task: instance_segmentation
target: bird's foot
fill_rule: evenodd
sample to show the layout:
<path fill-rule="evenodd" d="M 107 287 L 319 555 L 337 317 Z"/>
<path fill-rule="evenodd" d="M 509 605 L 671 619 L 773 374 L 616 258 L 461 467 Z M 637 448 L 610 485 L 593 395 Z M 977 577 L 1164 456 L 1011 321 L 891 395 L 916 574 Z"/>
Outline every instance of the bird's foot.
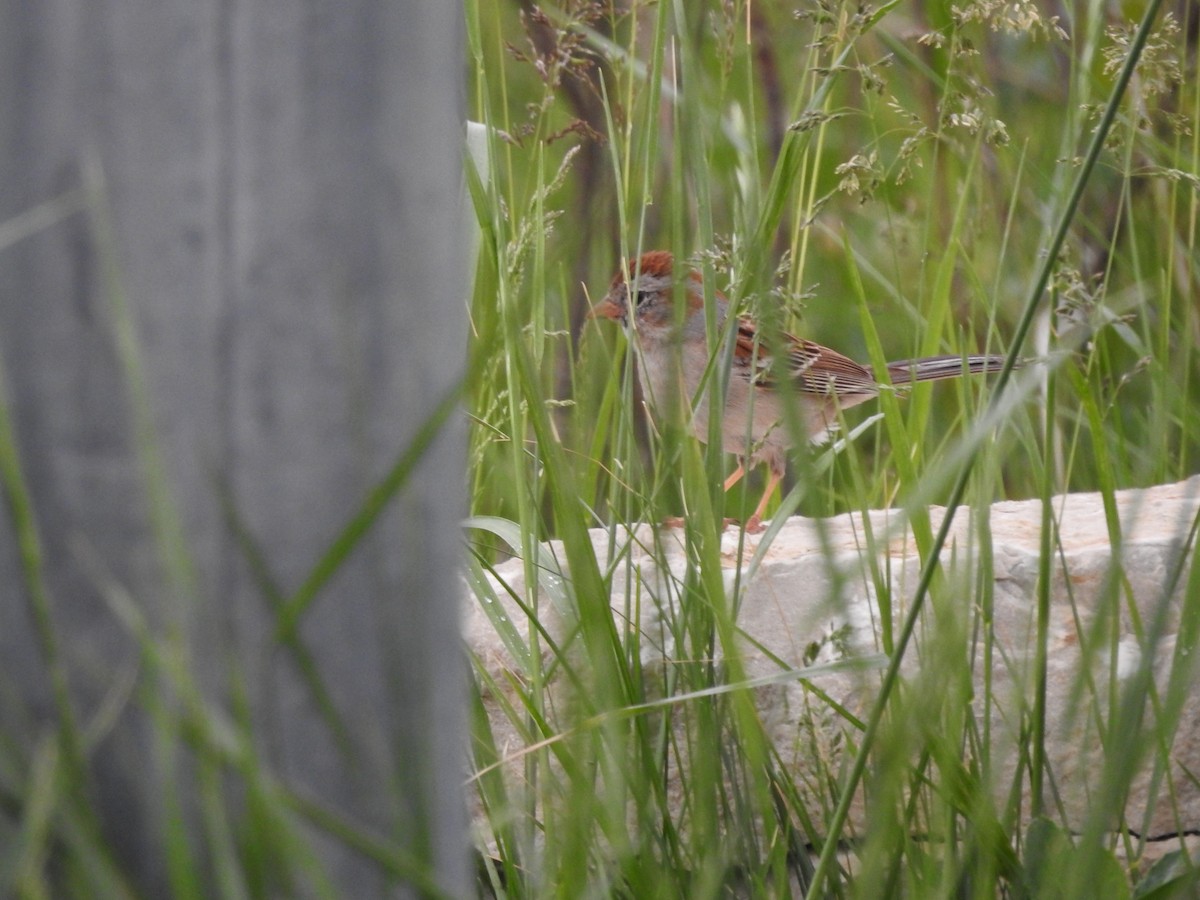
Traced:
<path fill-rule="evenodd" d="M 744 529 L 747 534 L 759 534 L 766 530 L 766 523 L 764 523 L 758 514 L 753 515 L 745 522 Z"/>

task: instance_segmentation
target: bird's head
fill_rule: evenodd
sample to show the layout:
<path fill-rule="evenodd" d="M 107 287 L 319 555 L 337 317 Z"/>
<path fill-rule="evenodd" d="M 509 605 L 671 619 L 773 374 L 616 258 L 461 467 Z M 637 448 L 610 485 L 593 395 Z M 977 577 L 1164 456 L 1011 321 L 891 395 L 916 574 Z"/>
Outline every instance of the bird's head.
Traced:
<path fill-rule="evenodd" d="M 632 324 L 634 329 L 648 337 L 665 335 L 676 326 L 677 320 L 673 302 L 675 281 L 672 255 L 666 251 L 654 251 L 643 254 L 627 271 L 623 268 L 616 273 L 604 298 L 589 311 L 588 318 L 606 318 L 618 321 L 628 328 Z M 686 301 L 688 305 L 684 318 L 689 319 L 695 311 L 703 308 L 703 290 L 698 273 L 690 273 L 687 278 Z"/>

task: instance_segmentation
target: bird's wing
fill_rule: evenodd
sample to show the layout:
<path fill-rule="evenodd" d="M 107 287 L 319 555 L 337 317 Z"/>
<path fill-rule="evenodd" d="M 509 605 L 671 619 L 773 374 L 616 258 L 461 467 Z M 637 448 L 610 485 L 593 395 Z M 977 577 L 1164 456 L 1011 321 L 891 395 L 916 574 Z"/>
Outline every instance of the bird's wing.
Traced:
<path fill-rule="evenodd" d="M 751 320 L 743 318 L 739 321 L 734 350 L 734 368 L 740 376 L 769 389 L 778 389 L 780 377 L 787 377 L 793 390 L 822 396 L 873 395 L 878 392 L 878 384 L 868 369 L 839 353 L 814 342 L 781 333 L 779 342 L 786 347 L 786 359 L 781 363 L 776 362 L 766 341 Z"/>

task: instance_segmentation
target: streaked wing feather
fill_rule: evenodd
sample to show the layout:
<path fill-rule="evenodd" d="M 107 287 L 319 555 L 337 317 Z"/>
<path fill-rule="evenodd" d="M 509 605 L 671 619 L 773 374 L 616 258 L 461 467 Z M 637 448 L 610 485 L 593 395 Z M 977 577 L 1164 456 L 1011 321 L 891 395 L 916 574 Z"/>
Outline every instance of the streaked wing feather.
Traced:
<path fill-rule="evenodd" d="M 781 340 L 788 345 L 787 372 L 793 383 L 792 389 L 821 396 L 838 395 L 869 395 L 877 392 L 877 384 L 869 370 L 845 356 L 813 342 L 782 333 Z M 774 389 L 778 387 L 779 366 L 774 365 L 768 347 L 758 336 L 755 326 L 747 318 L 739 319 L 734 355 L 736 368 L 742 376 L 761 386 Z"/>

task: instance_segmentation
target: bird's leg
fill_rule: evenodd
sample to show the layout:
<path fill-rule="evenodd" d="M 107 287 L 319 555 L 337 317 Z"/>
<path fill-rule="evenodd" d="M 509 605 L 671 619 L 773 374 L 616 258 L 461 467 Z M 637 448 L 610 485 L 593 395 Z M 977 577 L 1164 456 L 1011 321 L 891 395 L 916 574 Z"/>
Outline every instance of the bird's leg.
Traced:
<path fill-rule="evenodd" d="M 737 469 L 725 480 L 723 490 L 726 492 L 738 483 L 745 474 L 745 468 L 743 463 L 739 462 Z M 685 520 L 681 517 L 669 517 L 663 521 L 663 527 L 682 527 Z M 723 522 L 723 527 L 727 527 L 731 524 L 735 524 L 737 520 L 725 518 Z"/>
<path fill-rule="evenodd" d="M 756 535 L 766 529 L 762 521 L 763 514 L 777 486 L 782 478 L 782 472 L 776 472 L 772 467 L 768 466 L 768 474 L 767 483 L 761 499 L 756 509 L 745 525 L 745 532 Z"/>
<path fill-rule="evenodd" d="M 737 469 L 728 477 L 724 483 L 723 490 L 727 492 L 740 481 L 745 474 L 745 468 L 743 463 L 739 461 Z"/>
<path fill-rule="evenodd" d="M 728 477 L 725 481 L 722 489 L 727 492 L 739 482 L 744 476 L 746 472 L 745 465 L 740 459 L 738 466 Z M 738 522 L 737 520 L 726 516 L 723 521 L 723 529 Z"/>

